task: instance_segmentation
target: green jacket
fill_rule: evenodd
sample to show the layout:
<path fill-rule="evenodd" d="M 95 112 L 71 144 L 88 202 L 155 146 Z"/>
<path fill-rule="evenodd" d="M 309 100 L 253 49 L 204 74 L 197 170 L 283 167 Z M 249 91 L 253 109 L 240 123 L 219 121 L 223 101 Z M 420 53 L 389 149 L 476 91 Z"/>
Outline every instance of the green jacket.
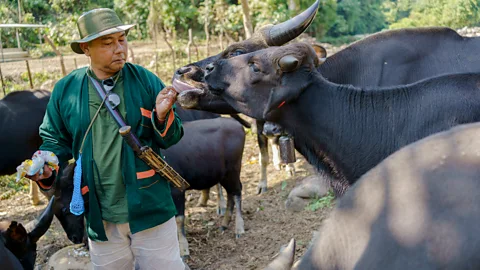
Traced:
<path fill-rule="evenodd" d="M 55 86 L 42 124 L 40 128 L 40 135 L 44 141 L 39 150 L 47 150 L 57 154 L 62 168 L 72 157 L 78 159 L 81 143 L 90 122 L 88 88 L 86 68 L 81 68 L 74 71 L 59 81 Z M 143 145 L 149 145 L 155 152 L 160 153 L 160 148 L 165 149 L 179 141 L 183 135 L 183 129 L 181 121 L 173 110 L 173 116 L 167 115 L 167 119 L 174 116 L 174 121 L 168 128 L 166 120 L 162 127 L 158 122 L 154 112 L 156 97 L 164 85 L 160 79 L 152 73 L 142 67 L 133 64 L 127 63 L 122 70 L 124 78 L 124 98 L 127 114 L 123 116 Z M 124 141 L 122 152 L 122 174 L 126 187 L 130 230 L 134 233 L 156 226 L 165 222 L 175 215 L 176 211 L 170 192 L 169 183 L 159 175 L 153 172 L 149 166 L 136 157 L 132 149 Z M 93 240 L 107 241 L 101 217 L 100 207 L 96 195 L 93 175 L 95 166 L 92 156 L 92 133 L 88 132 L 82 152 L 82 192 L 85 205 L 85 212 L 88 236 Z M 162 135 L 167 128 L 167 133 Z"/>

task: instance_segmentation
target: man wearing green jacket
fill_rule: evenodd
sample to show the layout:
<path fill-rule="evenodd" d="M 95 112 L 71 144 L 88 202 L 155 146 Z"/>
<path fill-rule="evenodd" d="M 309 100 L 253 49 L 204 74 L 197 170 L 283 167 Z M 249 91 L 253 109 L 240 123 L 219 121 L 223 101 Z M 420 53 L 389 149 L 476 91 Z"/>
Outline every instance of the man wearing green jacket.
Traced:
<path fill-rule="evenodd" d="M 114 11 L 107 9 L 94 9 L 82 15 L 77 23 L 81 39 L 71 43 L 72 51 L 90 57 L 90 67 L 75 70 L 55 84 L 40 131 L 43 142 L 40 151 L 47 151 L 57 155 L 61 169 L 72 157 L 78 160 L 80 153 L 82 175 L 81 192 L 84 202 L 91 258 L 94 269 L 132 269 L 135 264 L 135 269 L 188 269 L 181 260 L 174 217 L 176 211 L 170 192 L 169 183 L 135 155 L 132 149 L 119 134 L 117 123 L 102 102 L 89 77 L 93 78 L 103 85 L 108 94 L 107 101 L 117 108 L 143 145 L 148 145 L 158 153 L 179 141 L 183 135 L 183 127 L 175 112 L 176 91 L 166 88 L 159 78 L 142 67 L 126 62 L 128 51 L 126 36 L 131 25 L 124 25 Z M 55 173 L 46 165 L 43 174 L 31 176 L 42 188 L 47 189 L 53 185 Z"/>

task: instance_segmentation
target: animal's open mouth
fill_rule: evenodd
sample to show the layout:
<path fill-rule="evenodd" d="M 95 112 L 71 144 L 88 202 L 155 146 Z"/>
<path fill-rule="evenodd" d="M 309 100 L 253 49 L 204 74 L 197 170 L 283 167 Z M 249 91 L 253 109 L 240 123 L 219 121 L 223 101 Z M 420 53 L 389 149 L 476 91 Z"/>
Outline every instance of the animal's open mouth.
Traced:
<path fill-rule="evenodd" d="M 177 79 L 173 79 L 172 84 L 172 85 L 179 94 L 186 91 L 197 90 L 195 91 L 200 91 L 200 89 L 189 84 L 181 81 Z"/>

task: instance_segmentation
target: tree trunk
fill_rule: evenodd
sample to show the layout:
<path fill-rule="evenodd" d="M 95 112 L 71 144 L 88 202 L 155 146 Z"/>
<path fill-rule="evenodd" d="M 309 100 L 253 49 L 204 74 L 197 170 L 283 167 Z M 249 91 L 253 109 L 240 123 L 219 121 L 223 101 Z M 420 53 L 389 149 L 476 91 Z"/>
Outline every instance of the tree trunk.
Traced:
<path fill-rule="evenodd" d="M 191 48 L 193 41 L 192 29 L 190 28 L 189 27 L 188 32 L 189 40 L 186 47 L 186 51 L 188 59 L 188 63 L 191 63 Z"/>
<path fill-rule="evenodd" d="M 252 36 L 253 30 L 252 24 L 251 22 L 250 11 L 248 3 L 248 0 L 241 0 L 242 9 L 243 13 L 243 20 L 245 31 L 246 38 L 250 38 Z"/>

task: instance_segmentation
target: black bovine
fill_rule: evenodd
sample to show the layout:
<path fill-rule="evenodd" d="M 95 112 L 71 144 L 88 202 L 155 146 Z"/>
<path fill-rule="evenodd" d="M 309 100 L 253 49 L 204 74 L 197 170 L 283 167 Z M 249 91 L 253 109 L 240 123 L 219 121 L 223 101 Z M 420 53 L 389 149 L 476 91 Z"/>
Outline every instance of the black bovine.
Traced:
<path fill-rule="evenodd" d="M 209 94 L 203 78 L 208 65 L 220 59 L 226 59 L 238 55 L 254 51 L 272 46 L 278 46 L 286 43 L 300 35 L 311 23 L 315 17 L 319 4 L 318 0 L 304 12 L 285 22 L 275 25 L 268 25 L 261 28 L 254 33 L 252 37 L 241 42 L 232 44 L 224 51 L 200 61 L 192 63 L 178 69 L 174 75 L 173 85 L 179 92 L 188 91 L 188 95 L 180 94 L 178 98 L 179 102 L 183 107 L 199 109 L 226 114 L 238 113 L 226 103 L 215 96 Z M 263 193 L 267 191 L 267 179 L 266 168 L 268 164 L 268 139 L 262 132 L 265 121 L 258 119 L 255 122 L 260 153 L 261 177 L 257 189 L 257 193 Z M 278 146 L 274 141 L 274 148 Z"/>
<path fill-rule="evenodd" d="M 216 62 L 205 78 L 211 90 L 230 104 L 236 110 L 254 118 L 268 120 L 279 124 L 295 137 L 295 147 L 313 165 L 334 175 L 342 187 L 353 184 L 358 178 L 395 151 L 406 145 L 430 135 L 460 124 L 475 122 L 480 120 L 480 112 L 475 108 L 480 108 L 480 74 L 452 74 L 431 78 L 408 85 L 368 90 L 347 85 L 334 84 L 326 80 L 316 69 L 319 63 L 313 50 L 308 44 L 296 43 L 287 46 L 270 48 Z"/>
<path fill-rule="evenodd" d="M 478 203 L 480 196 L 480 125 L 475 123 L 455 127 L 447 131 L 435 134 L 404 147 L 391 155 L 364 175 L 338 201 L 335 208 L 320 229 L 318 235 L 303 257 L 292 267 L 295 250 L 294 240 L 265 270 L 343 270 L 358 269 L 379 270 L 383 269 L 400 270 L 407 269 L 430 270 L 442 269 L 449 270 L 467 270 L 480 269 L 480 226 L 480 208 Z"/>
<path fill-rule="evenodd" d="M 241 163 L 245 139 L 245 132 L 241 124 L 234 120 L 220 117 L 221 118 L 198 120 L 184 123 L 184 136 L 178 143 L 163 151 L 166 161 L 185 179 L 190 183 L 190 189 L 201 190 L 208 189 L 219 183 L 227 190 L 227 207 L 222 224 L 222 229 L 226 229 L 232 217 L 234 206 L 236 206 L 235 233 L 238 238 L 244 233 L 244 226 L 241 211 L 241 196 L 242 186 L 240 179 Z M 181 256 L 189 256 L 188 243 L 186 239 L 184 226 L 185 214 L 185 193 L 172 187 L 172 194 L 177 210 L 177 222 Z"/>
<path fill-rule="evenodd" d="M 70 203 L 72 199 L 73 191 L 73 178 L 75 163 L 69 163 L 71 164 L 66 164 L 64 169 L 60 171 L 60 175 L 54 178 L 43 180 L 44 183 L 54 185 L 54 187 L 47 191 L 42 189 L 40 190 L 47 198 L 51 198 L 53 194 L 56 199 L 53 209 L 55 215 L 59 221 L 69 240 L 75 244 L 86 243 L 86 234 L 83 214 L 81 215 L 75 215 L 70 212 Z"/>
<path fill-rule="evenodd" d="M 369 90 L 373 90 L 376 86 L 387 86 L 402 85 L 411 83 L 434 76 L 451 73 L 474 72 L 480 71 L 480 37 L 467 38 L 461 36 L 452 29 L 441 27 L 431 27 L 427 28 L 404 29 L 387 31 L 372 35 L 351 45 L 343 50 L 326 59 L 324 64 L 317 68 L 327 80 L 340 84 L 349 84 Z M 224 100 L 212 94 L 205 83 L 204 76 L 210 64 L 220 60 L 229 58 L 269 47 L 282 45 L 294 38 L 305 29 L 314 17 L 319 3 L 315 2 L 308 10 L 294 18 L 276 26 L 276 31 L 271 31 L 271 25 L 261 29 L 254 34 L 252 38 L 233 44 L 219 54 L 188 65 L 178 69 L 175 75 L 176 80 L 183 82 L 181 89 L 183 93 L 179 95 L 179 103 L 185 107 L 206 110 L 221 113 L 235 113 L 234 109 Z M 334 179 L 332 183 L 337 194 L 341 193 L 348 187 L 346 182 Z M 272 42 L 271 36 L 284 30 L 291 31 L 288 35 L 281 35 L 281 42 Z M 259 141 L 261 152 L 264 147 L 266 139 L 259 134 Z M 320 53 L 324 59 L 326 53 Z M 259 185 L 260 192 L 263 187 Z"/>
<path fill-rule="evenodd" d="M 22 163 L 25 159 L 31 158 L 34 152 L 38 150 L 42 142 L 39 133 L 39 127 L 42 122 L 50 96 L 51 92 L 44 90 L 37 90 L 33 91 L 19 91 L 11 92 L 0 101 L 0 135 L 0 147 L 3 151 L 0 155 L 0 175 L 6 175 L 16 173 L 16 167 Z M 42 189 L 42 193 L 49 199 L 55 194 L 56 198 L 53 208 L 53 212 L 60 222 L 68 237 L 75 244 L 83 242 L 84 232 L 83 217 L 79 217 L 75 216 L 68 211 L 73 189 L 64 188 L 67 186 L 73 186 L 73 169 L 70 165 L 62 174 L 60 181 L 56 181 L 55 188 L 47 192 Z M 37 185 L 33 183 L 30 188 L 32 189 L 38 189 Z M 38 194 L 32 194 L 38 197 Z"/>
<path fill-rule="evenodd" d="M 2 268 L 11 265 L 18 265 L 19 262 L 24 270 L 33 270 L 37 252 L 37 242 L 46 232 L 50 226 L 54 215 L 53 208 L 55 197 L 52 197 L 49 202 L 46 208 L 39 218 L 37 223 L 34 228 L 28 231 L 23 225 L 14 221 L 9 222 L 5 221 L 0 222 L 0 239 L 1 245 L 5 247 L 9 251 L 3 251 L 8 261 L 5 262 L 1 261 Z M 16 257 L 14 258 L 10 255 L 12 254 Z"/>
<path fill-rule="evenodd" d="M 0 102 L 0 146 L 2 154 L 0 156 L 0 175 L 6 175 L 16 173 L 16 167 L 22 163 L 26 159 L 31 158 L 34 152 L 38 149 L 42 142 L 40 137 L 38 128 L 42 122 L 50 96 L 50 92 L 45 90 L 38 90 L 34 91 L 18 91 L 12 92 L 5 96 Z"/>

